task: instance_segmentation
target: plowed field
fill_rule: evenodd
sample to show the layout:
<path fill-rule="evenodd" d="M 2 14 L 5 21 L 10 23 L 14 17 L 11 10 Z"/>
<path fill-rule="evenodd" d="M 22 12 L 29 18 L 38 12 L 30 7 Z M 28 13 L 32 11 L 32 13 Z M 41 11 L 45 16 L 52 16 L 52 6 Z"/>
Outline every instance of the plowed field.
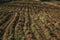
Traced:
<path fill-rule="evenodd" d="M 7 4 L 3 4 L 1 5 L 0 3 L 0 40 L 60 40 L 60 5 L 59 5 L 55 3 L 54 3 L 50 2 L 52 3 L 48 2 L 12 2 Z"/>

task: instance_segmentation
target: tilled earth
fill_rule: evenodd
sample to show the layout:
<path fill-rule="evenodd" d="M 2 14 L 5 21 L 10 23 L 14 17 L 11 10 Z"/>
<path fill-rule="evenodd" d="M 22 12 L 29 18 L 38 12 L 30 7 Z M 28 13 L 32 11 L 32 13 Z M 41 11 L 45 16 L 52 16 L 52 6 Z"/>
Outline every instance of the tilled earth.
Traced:
<path fill-rule="evenodd" d="M 51 2 L 52 3 L 48 2 L 12 2 L 7 4 L 3 4 L 1 5 L 0 3 L 0 40 L 60 40 L 60 5 L 56 4 Z"/>

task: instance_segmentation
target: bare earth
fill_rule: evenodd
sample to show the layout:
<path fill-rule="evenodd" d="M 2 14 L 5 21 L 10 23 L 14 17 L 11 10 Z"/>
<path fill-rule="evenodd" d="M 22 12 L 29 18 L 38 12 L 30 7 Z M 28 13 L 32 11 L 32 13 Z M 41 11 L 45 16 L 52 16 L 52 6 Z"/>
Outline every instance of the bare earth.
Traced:
<path fill-rule="evenodd" d="M 3 4 L 1 5 L 0 3 L 0 40 L 60 40 L 60 3 L 48 2 L 20 2 L 16 1 L 18 2 L 12 2 L 7 4 Z"/>

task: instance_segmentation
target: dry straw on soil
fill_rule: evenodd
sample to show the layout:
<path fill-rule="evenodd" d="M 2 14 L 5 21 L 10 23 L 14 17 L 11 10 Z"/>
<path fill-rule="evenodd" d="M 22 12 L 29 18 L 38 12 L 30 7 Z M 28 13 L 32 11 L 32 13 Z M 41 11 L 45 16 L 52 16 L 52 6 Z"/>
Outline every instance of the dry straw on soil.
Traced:
<path fill-rule="evenodd" d="M 60 40 L 60 4 L 59 6 L 56 2 L 56 4 L 51 2 L 11 2 L 11 3 L 0 5 L 0 40 Z"/>

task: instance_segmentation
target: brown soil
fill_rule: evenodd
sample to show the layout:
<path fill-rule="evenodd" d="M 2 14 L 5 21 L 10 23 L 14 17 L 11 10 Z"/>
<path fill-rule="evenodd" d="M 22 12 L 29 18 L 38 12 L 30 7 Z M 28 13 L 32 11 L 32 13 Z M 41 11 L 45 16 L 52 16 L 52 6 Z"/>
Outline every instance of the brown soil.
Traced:
<path fill-rule="evenodd" d="M 0 40 L 60 40 L 60 5 L 56 4 L 57 3 L 47 2 L 12 2 L 10 3 L 1 5 L 0 8 Z"/>

